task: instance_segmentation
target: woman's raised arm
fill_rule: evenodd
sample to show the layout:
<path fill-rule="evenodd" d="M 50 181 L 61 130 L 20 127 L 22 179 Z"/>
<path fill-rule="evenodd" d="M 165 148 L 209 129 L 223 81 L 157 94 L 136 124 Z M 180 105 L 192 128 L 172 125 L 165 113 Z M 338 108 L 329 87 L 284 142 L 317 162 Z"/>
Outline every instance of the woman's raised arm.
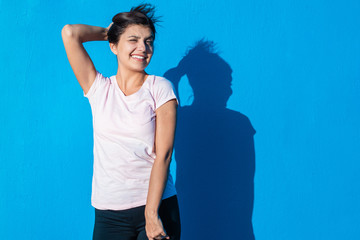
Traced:
<path fill-rule="evenodd" d="M 89 41 L 96 41 L 107 40 L 107 36 L 108 28 L 105 28 L 87 25 L 79 24 L 72 25 L 68 24 L 63 27 L 62 32 L 62 37 L 68 59 L 75 75 L 85 94 L 87 93 L 95 79 L 96 75 L 96 70 L 92 61 L 85 49 L 82 43 Z"/>

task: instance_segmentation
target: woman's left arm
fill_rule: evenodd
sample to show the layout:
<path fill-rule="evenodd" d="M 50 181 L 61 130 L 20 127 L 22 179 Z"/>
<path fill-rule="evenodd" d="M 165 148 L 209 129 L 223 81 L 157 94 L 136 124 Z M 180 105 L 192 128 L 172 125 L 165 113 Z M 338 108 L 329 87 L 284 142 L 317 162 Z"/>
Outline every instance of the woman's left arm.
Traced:
<path fill-rule="evenodd" d="M 175 99 L 173 99 L 159 107 L 156 111 L 156 120 L 155 143 L 155 148 L 156 158 L 153 165 L 151 173 L 148 193 L 146 207 L 145 206 L 146 232 L 149 240 L 157 239 L 161 239 L 161 236 L 165 237 L 169 239 L 162 225 L 162 223 L 159 217 L 158 212 L 159 207 L 166 183 L 170 164 L 174 141 L 176 122 L 176 113 L 177 103 Z"/>

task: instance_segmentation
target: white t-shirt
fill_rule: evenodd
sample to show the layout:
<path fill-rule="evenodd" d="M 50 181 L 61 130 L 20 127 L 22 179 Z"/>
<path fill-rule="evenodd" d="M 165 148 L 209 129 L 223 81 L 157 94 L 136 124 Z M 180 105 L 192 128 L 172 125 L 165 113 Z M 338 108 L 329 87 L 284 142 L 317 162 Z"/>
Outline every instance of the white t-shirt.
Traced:
<path fill-rule="evenodd" d="M 94 141 L 94 163 L 92 187 L 92 206 L 98 209 L 122 210 L 145 205 L 148 191 L 150 175 L 151 171 L 156 155 L 154 151 L 155 123 L 156 114 L 155 110 L 169 100 L 176 99 L 171 82 L 164 78 L 152 75 L 149 75 L 140 89 L 136 92 L 128 96 L 124 95 L 117 83 L 115 76 L 108 78 L 97 72 L 96 78 L 88 92 L 85 96 L 89 99 L 92 111 L 93 119 Z M 171 174 L 169 173 L 168 179 L 162 199 L 170 197 L 176 194 Z"/>

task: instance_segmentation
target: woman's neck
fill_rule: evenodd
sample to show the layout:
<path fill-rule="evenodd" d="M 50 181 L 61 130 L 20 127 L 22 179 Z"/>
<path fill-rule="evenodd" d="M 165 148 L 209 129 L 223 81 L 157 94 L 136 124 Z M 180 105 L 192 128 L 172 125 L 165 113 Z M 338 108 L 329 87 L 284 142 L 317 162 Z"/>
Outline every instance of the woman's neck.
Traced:
<path fill-rule="evenodd" d="M 145 71 L 141 72 L 137 72 L 121 69 L 119 67 L 117 74 L 116 73 L 116 78 L 118 85 L 123 92 L 129 94 L 133 93 L 131 92 L 136 92 L 143 84 L 147 76 L 147 74 Z"/>

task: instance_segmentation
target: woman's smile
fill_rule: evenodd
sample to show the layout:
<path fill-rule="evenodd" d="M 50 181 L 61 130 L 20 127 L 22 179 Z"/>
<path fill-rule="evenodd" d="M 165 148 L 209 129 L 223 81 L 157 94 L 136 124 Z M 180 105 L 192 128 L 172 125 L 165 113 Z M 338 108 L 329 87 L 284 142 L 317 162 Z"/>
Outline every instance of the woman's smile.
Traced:
<path fill-rule="evenodd" d="M 143 55 L 133 54 L 132 53 L 131 57 L 136 60 L 142 62 L 144 62 L 147 57 Z"/>

